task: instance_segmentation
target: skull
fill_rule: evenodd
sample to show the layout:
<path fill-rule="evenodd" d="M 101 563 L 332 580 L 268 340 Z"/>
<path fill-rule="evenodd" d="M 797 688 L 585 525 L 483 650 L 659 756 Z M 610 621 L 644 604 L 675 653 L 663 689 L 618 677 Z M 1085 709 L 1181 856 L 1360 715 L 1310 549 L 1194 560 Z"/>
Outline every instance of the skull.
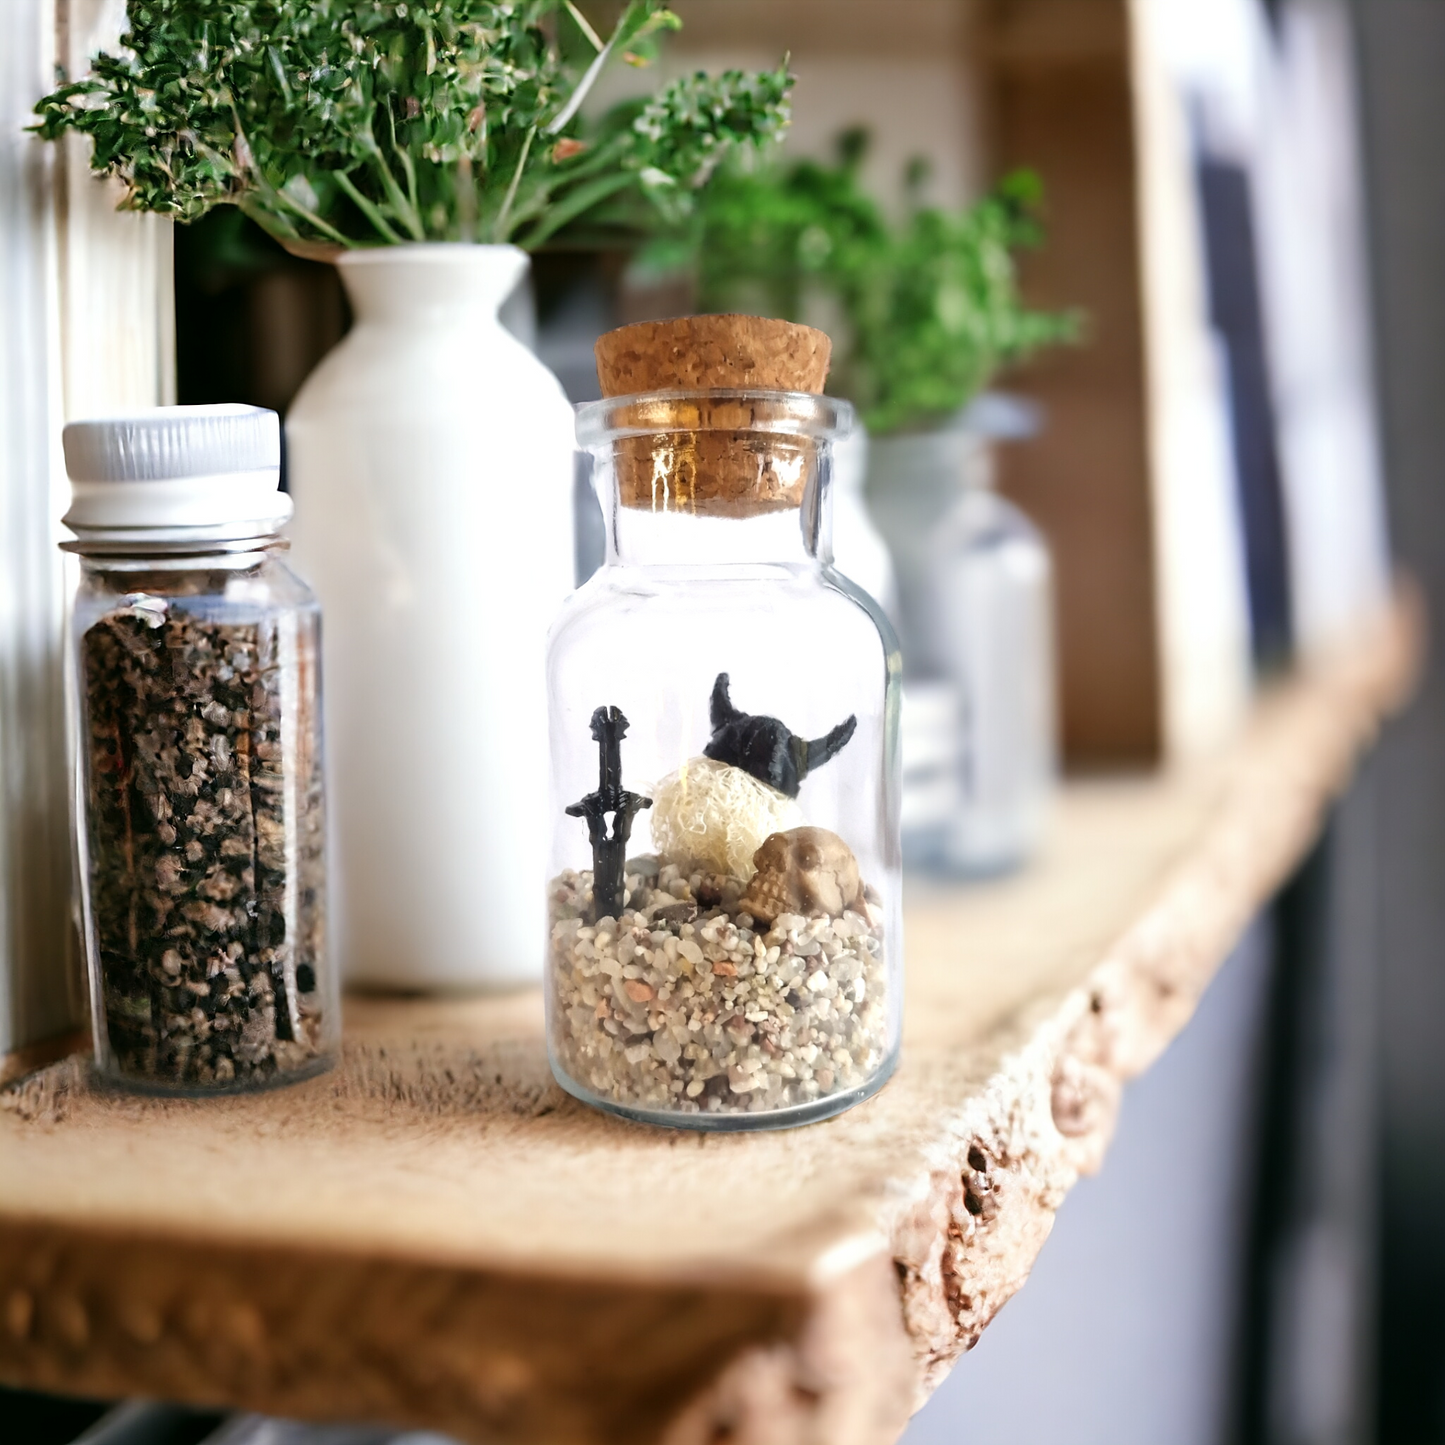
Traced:
<path fill-rule="evenodd" d="M 782 913 L 838 915 L 861 904 L 863 894 L 856 857 L 841 837 L 823 828 L 805 826 L 769 835 L 753 857 L 756 872 L 738 907 L 760 921 L 770 924 Z"/>

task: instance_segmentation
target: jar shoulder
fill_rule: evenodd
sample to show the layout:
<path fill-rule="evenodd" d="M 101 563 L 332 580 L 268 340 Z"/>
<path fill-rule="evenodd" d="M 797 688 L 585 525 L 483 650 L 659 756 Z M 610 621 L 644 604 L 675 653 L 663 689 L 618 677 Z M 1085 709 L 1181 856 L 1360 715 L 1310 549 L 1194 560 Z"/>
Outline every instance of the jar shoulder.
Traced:
<path fill-rule="evenodd" d="M 946 515 L 941 532 L 952 540 L 965 542 L 977 537 L 1018 542 L 1044 548 L 1046 544 L 1041 530 L 1021 508 L 992 489 L 978 488 L 965 492 Z"/>
<path fill-rule="evenodd" d="M 280 556 L 270 556 L 255 566 L 237 567 L 220 558 L 215 565 L 156 565 L 162 559 L 127 559 L 126 564 L 84 569 L 76 589 L 76 613 L 93 616 L 118 606 L 135 605 L 135 599 L 154 599 L 168 610 L 205 612 L 219 607 L 259 613 L 319 612 L 319 602 L 307 583 Z"/>
<path fill-rule="evenodd" d="M 571 594 L 556 618 L 549 636 L 549 655 L 554 661 L 574 651 L 656 645 L 661 655 L 688 637 L 703 642 L 723 631 L 755 637 L 760 644 L 802 657 L 826 636 L 835 643 L 844 639 L 856 648 L 860 663 L 888 662 L 897 657 L 899 643 L 878 603 L 832 568 L 785 568 L 745 575 L 694 574 L 669 575 L 671 569 L 604 567 Z"/>
<path fill-rule="evenodd" d="M 319 609 L 319 602 L 311 586 L 286 560 L 275 558 L 269 564 L 269 570 L 265 580 L 266 589 L 273 601 L 278 605 L 308 610 Z"/>

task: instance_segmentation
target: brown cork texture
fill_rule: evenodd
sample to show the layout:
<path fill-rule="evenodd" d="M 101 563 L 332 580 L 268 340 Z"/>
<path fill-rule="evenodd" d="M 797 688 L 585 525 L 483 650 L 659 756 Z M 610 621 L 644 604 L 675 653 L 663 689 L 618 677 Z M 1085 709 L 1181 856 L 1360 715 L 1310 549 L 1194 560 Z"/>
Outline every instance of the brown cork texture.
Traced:
<path fill-rule="evenodd" d="M 828 373 L 832 343 L 825 333 L 804 325 L 768 318 L 734 314 L 719 314 L 650 321 L 626 326 L 603 335 L 594 346 L 602 395 L 609 398 L 654 391 L 738 388 L 821 393 Z"/>
<path fill-rule="evenodd" d="M 697 396 L 701 391 L 720 390 L 821 393 L 828 371 L 832 343 L 824 332 L 794 323 L 745 315 L 710 315 L 640 323 L 607 333 L 595 344 L 599 379 L 605 398 L 676 390 L 694 394 L 639 404 L 636 418 L 620 418 L 648 428 L 648 435 L 622 438 L 614 446 L 614 461 L 621 505 L 635 509 L 740 518 L 800 507 L 817 458 L 814 439 L 755 429 L 755 409 L 746 398 Z"/>

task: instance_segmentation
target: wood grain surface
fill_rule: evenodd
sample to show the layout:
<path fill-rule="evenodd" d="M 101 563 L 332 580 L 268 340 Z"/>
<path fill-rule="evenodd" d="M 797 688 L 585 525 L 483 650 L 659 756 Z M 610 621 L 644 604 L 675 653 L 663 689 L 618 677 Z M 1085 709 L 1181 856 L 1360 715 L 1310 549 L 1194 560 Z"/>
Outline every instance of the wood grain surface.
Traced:
<path fill-rule="evenodd" d="M 0 1380 L 100 1395 L 139 1393 L 308 1417 L 391 1420 L 479 1441 L 884 1445 L 1024 1280 L 1069 1187 L 1104 1156 L 1121 1087 L 1165 1047 L 1248 922 L 1309 846 L 1359 750 L 1410 686 L 1421 650 L 1415 609 L 1405 603 L 1346 653 L 1270 693 L 1230 752 L 1171 774 L 1075 783 L 1066 789 L 1045 857 L 1018 877 L 975 887 L 911 884 L 906 908 L 908 997 L 903 1066 L 877 1098 L 826 1124 L 769 1135 L 698 1135 L 634 1126 L 584 1109 L 550 1082 L 538 994 L 459 1000 L 350 999 L 343 1061 L 332 1074 L 269 1095 L 198 1102 L 141 1099 L 96 1088 L 81 1057 L 48 1066 L 0 1092 Z"/>

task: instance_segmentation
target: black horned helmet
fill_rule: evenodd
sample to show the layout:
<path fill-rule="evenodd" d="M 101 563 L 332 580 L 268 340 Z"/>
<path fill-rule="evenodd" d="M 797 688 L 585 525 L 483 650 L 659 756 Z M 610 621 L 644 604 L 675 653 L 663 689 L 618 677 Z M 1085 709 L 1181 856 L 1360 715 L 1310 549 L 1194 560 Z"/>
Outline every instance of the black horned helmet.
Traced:
<path fill-rule="evenodd" d="M 703 753 L 709 758 L 739 768 L 791 798 L 797 797 L 802 780 L 837 754 L 854 735 L 857 717 L 852 715 L 821 738 L 809 741 L 794 735 L 778 718 L 743 713 L 732 704 L 729 694 L 729 674 L 719 673 L 711 695 L 712 736 Z"/>

